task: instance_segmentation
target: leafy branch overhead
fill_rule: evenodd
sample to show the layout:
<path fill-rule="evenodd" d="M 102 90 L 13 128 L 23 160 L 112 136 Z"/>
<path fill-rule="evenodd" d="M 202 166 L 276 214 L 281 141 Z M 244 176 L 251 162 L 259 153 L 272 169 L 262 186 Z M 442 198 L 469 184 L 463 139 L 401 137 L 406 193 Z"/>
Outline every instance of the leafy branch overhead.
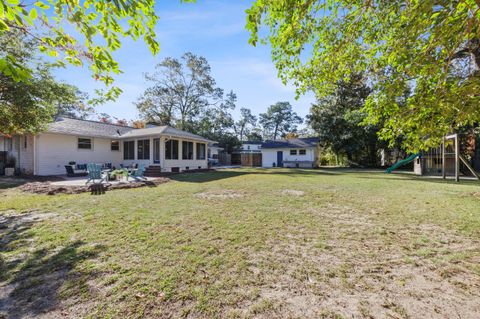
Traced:
<path fill-rule="evenodd" d="M 76 66 L 88 65 L 94 78 L 110 86 L 113 82 L 113 75 L 121 72 L 117 61 L 112 57 L 112 52 L 118 50 L 121 46 L 121 39 L 127 37 L 134 40 L 143 39 L 154 55 L 159 51 L 159 47 L 154 28 L 158 19 L 154 9 L 155 0 L 124 1 L 120 0 L 81 1 L 77 0 L 48 0 L 32 2 L 25 2 L 17 0 L 0 0 L 0 34 L 12 29 L 17 29 L 39 40 L 39 50 L 56 59 L 56 63 L 63 66 L 68 64 Z M 20 63 L 12 56 L 0 57 L 0 72 L 17 80 L 25 80 L 30 74 L 28 66 Z M 107 98 L 112 99 L 118 96 L 121 90 L 113 86 L 106 94 Z M 194 2 L 194 0 L 182 0 L 182 2 Z"/>
<path fill-rule="evenodd" d="M 399 138 L 403 138 L 405 148 L 412 151 L 438 145 L 443 135 L 470 125 L 480 122 L 480 71 L 480 0 L 371 1 L 357 0 L 353 1 L 335 0 L 314 1 L 310 0 L 291 1 L 287 0 L 257 0 L 247 12 L 247 27 L 251 34 L 250 44 L 267 43 L 272 47 L 272 56 L 280 75 L 284 81 L 293 81 L 301 94 L 312 89 L 320 99 L 333 93 L 339 81 L 348 82 L 352 74 L 364 73 L 373 89 L 365 103 L 366 122 L 372 124 L 384 124 L 379 133 L 380 137 L 393 143 Z"/>

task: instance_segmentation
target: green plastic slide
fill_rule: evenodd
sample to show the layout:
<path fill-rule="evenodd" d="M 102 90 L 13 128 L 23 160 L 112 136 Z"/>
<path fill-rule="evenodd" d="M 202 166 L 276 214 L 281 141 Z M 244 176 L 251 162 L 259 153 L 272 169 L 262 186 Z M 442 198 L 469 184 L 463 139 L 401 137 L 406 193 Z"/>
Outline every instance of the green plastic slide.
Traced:
<path fill-rule="evenodd" d="M 399 161 L 390 167 L 386 169 L 385 173 L 390 173 L 394 170 L 412 161 L 417 157 L 420 156 L 420 153 L 416 153 L 411 155 L 405 159 Z"/>

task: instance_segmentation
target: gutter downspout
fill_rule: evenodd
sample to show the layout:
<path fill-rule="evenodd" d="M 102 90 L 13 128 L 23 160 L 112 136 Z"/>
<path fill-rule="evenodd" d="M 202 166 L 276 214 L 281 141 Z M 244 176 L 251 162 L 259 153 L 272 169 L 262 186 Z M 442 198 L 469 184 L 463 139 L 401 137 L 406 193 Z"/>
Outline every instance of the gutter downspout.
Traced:
<path fill-rule="evenodd" d="M 33 135 L 33 167 L 33 175 L 37 175 L 37 164 L 36 147 L 36 135 Z"/>

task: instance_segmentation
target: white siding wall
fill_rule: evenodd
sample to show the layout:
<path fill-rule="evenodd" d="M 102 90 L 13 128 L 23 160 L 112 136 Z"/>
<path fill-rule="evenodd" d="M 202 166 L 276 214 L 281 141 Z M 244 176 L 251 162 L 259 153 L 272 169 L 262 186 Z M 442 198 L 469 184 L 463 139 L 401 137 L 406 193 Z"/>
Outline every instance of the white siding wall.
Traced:
<path fill-rule="evenodd" d="M 138 163 L 146 166 L 153 165 L 159 165 L 153 163 L 153 141 L 155 137 L 141 138 L 135 139 L 134 160 L 123 160 L 123 142 L 129 140 L 120 140 L 120 151 L 111 151 L 111 139 L 96 138 L 92 138 L 93 146 L 92 150 L 77 149 L 77 140 L 79 136 L 71 136 L 65 135 L 44 133 L 36 136 L 35 146 L 36 152 L 35 169 L 37 175 L 60 175 L 66 173 L 64 167 L 69 161 L 74 161 L 78 164 L 95 163 L 111 163 L 118 168 L 120 164 L 129 165 Z M 165 142 L 166 138 L 162 137 L 160 143 L 160 164 L 163 171 L 170 172 L 173 167 L 178 167 L 182 171 L 186 170 L 187 166 L 190 170 L 201 168 L 208 168 L 208 159 L 200 160 L 196 160 L 196 142 L 194 141 L 194 160 L 182 160 L 182 140 L 179 139 L 179 160 L 165 160 Z M 137 153 L 138 140 L 150 139 L 150 159 L 146 160 L 138 160 L 138 151 Z M 208 146 L 206 146 L 206 152 L 208 152 Z"/>
<path fill-rule="evenodd" d="M 282 150 L 283 154 L 283 161 L 307 161 L 316 162 L 316 150 L 312 148 L 308 148 L 305 155 L 298 155 L 299 148 L 297 151 L 297 155 L 290 155 L 290 149 L 283 148 L 273 149 L 270 148 L 266 149 L 262 149 L 262 166 L 267 168 L 272 167 L 274 162 L 276 167 L 278 165 L 277 160 L 277 152 Z"/>
<path fill-rule="evenodd" d="M 78 149 L 77 136 L 61 135 L 45 133 L 36 136 L 35 146 L 36 150 L 36 157 L 35 162 L 37 175 L 57 175 L 66 173 L 64 167 L 69 161 L 74 161 L 78 164 L 91 163 L 110 163 L 118 167 L 122 161 L 123 155 L 123 144 L 120 145 L 120 151 L 111 151 L 111 139 L 92 138 L 93 146 L 92 150 Z"/>
<path fill-rule="evenodd" d="M 241 149 L 242 151 L 253 152 L 251 151 L 259 152 L 261 149 L 261 144 L 242 144 Z"/>
<path fill-rule="evenodd" d="M 206 152 L 204 160 L 197 160 L 196 157 L 197 156 L 196 151 L 196 142 L 192 140 L 184 140 L 186 141 L 190 141 L 194 142 L 194 149 L 193 160 L 182 160 L 182 139 L 171 138 L 179 141 L 179 153 L 178 160 L 165 160 L 165 144 L 166 138 L 161 138 L 162 170 L 167 172 L 171 172 L 172 167 L 179 167 L 181 171 L 185 171 L 187 167 L 191 170 L 200 168 L 204 169 L 208 168 L 208 161 L 207 157 L 208 151 L 208 145 L 206 146 L 205 151 Z"/>
<path fill-rule="evenodd" d="M 21 170 L 23 174 L 34 174 L 34 136 L 30 135 L 26 135 L 28 136 L 23 136 L 19 137 L 20 141 L 19 145 L 20 149 L 20 153 L 18 166 Z"/>

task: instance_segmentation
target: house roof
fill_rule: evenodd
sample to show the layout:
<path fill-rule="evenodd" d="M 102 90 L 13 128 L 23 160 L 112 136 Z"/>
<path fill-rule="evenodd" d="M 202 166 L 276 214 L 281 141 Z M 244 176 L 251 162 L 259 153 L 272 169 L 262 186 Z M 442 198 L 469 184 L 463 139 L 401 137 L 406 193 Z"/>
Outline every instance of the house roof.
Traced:
<path fill-rule="evenodd" d="M 189 138 L 209 142 L 210 140 L 195 134 L 173 128 L 169 126 L 160 126 L 138 129 L 131 127 L 112 124 L 94 121 L 68 118 L 57 118 L 55 122 L 50 123 L 48 126 L 47 132 L 52 133 L 107 138 L 133 138 L 150 136 L 155 135 L 163 135 L 181 138 Z"/>
<path fill-rule="evenodd" d="M 243 141 L 240 143 L 244 144 L 259 145 L 260 145 L 264 142 L 260 141 Z"/>
<path fill-rule="evenodd" d="M 275 148 L 309 148 L 316 147 L 319 142 L 319 138 L 293 138 L 295 139 L 291 139 L 285 140 L 286 139 L 278 140 L 273 140 L 265 141 L 262 145 L 262 149 Z"/>
<path fill-rule="evenodd" d="M 56 133 L 72 135 L 86 136 L 110 138 L 118 138 L 129 131 L 134 130 L 134 128 L 126 126 L 117 125 L 94 121 L 68 118 L 62 117 L 63 118 L 58 118 L 53 122 L 48 124 L 47 132 L 52 133 Z"/>
<path fill-rule="evenodd" d="M 125 133 L 120 137 L 125 138 L 129 138 L 146 136 L 159 135 L 169 136 L 173 137 L 182 138 L 188 138 L 197 140 L 201 140 L 207 142 L 211 142 L 211 141 L 201 136 L 188 132 L 184 131 L 168 126 L 156 126 L 158 127 L 153 127 L 141 129 L 135 129 Z"/>

